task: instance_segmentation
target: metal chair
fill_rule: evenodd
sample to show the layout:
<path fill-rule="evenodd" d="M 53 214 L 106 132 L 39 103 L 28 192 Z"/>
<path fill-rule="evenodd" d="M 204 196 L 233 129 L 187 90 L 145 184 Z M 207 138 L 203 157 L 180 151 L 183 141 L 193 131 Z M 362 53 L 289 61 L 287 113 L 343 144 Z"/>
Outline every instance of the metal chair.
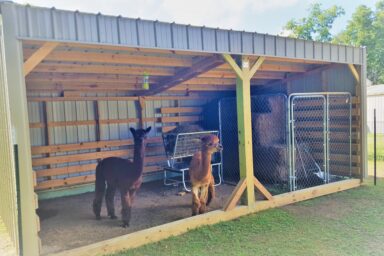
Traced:
<path fill-rule="evenodd" d="M 168 186 L 171 185 L 177 185 L 181 183 L 186 191 L 190 192 L 191 190 L 186 184 L 188 181 L 186 177 L 186 173 L 189 169 L 190 161 L 195 152 L 201 149 L 201 138 L 211 134 L 218 135 L 218 131 L 200 131 L 202 132 L 179 133 L 167 133 L 162 135 L 167 159 L 167 164 L 169 165 L 164 168 L 164 185 Z M 222 167 L 221 154 L 217 152 L 213 154 L 211 166 L 212 171 L 216 168 L 219 181 L 214 185 L 217 186 L 222 183 Z M 168 174 L 172 172 L 172 175 Z"/>

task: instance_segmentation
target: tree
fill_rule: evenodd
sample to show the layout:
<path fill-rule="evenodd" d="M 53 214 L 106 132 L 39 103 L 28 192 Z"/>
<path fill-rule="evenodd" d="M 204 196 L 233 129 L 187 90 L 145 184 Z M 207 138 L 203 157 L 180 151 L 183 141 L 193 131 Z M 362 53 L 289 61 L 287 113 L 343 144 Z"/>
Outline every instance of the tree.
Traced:
<path fill-rule="evenodd" d="M 380 83 L 384 83 L 384 0 L 376 2 L 376 10 L 373 10 L 366 6 L 362 5 L 357 7 L 356 11 L 353 14 L 351 19 L 348 23 L 346 29 L 336 36 L 333 42 L 346 44 L 356 46 L 367 46 L 367 77 L 375 84 Z"/>
<path fill-rule="evenodd" d="M 311 5 L 309 9 L 309 13 L 308 17 L 299 19 L 299 20 L 292 19 L 285 25 L 284 29 L 289 32 L 289 36 L 309 40 L 314 40 L 324 42 L 328 42 L 332 40 L 332 36 L 330 30 L 332 27 L 334 20 L 345 13 L 343 8 L 335 5 L 327 9 L 321 9 L 321 3 L 316 3 Z"/>

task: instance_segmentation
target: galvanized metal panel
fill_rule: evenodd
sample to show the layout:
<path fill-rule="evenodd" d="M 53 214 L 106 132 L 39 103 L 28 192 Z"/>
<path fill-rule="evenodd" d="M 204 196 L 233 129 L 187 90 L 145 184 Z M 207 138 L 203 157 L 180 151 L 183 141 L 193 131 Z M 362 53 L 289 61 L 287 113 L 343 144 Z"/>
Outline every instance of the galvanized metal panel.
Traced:
<path fill-rule="evenodd" d="M 183 25 L 173 24 L 170 26 L 172 27 L 173 43 L 173 47 L 177 49 L 179 49 L 188 50 L 188 46 L 187 31 L 186 26 Z"/>
<path fill-rule="evenodd" d="M 120 20 L 119 18 L 119 27 L 120 43 L 124 45 L 139 45 L 139 40 L 137 34 L 137 30 L 136 21 L 132 19 L 121 18 Z M 165 24 L 160 24 L 160 23 L 156 25 L 161 26 Z M 166 36 L 166 30 L 163 29 L 163 30 Z"/>
<path fill-rule="evenodd" d="M 292 58 L 294 58 L 296 54 L 295 41 L 293 38 L 287 38 L 286 41 L 286 56 Z"/>
<path fill-rule="evenodd" d="M 304 59 L 305 57 L 305 51 L 304 40 L 296 40 L 295 47 L 295 55 L 297 58 L 301 58 Z"/>
<path fill-rule="evenodd" d="M 270 35 L 265 35 L 265 54 L 271 56 L 275 56 L 276 54 L 276 52 L 275 37 Z"/>
<path fill-rule="evenodd" d="M 314 59 L 314 42 L 312 41 L 305 41 L 304 47 L 305 49 L 305 58 L 308 59 Z"/>
<path fill-rule="evenodd" d="M 216 30 L 217 48 L 218 51 L 229 52 L 230 52 L 228 41 L 229 33 L 229 31 L 225 30 Z"/>
<path fill-rule="evenodd" d="M 265 35 L 256 33 L 254 35 L 254 53 L 257 54 L 261 55 L 265 55 Z"/>
<path fill-rule="evenodd" d="M 97 15 L 98 26 L 99 34 L 99 41 L 102 43 L 115 44 L 119 44 L 118 26 L 117 21 L 118 21 L 116 17 L 107 16 L 99 15 L 101 14 Z"/>
<path fill-rule="evenodd" d="M 75 21 L 77 29 L 76 31 L 77 31 L 76 37 L 78 41 L 87 42 L 97 42 L 99 41 L 98 34 L 98 27 L 97 22 L 96 15 L 80 13 L 78 12 L 76 13 L 75 14 Z M 35 36 L 30 36 L 33 37 Z"/>
<path fill-rule="evenodd" d="M 351 48 L 353 52 L 340 45 L 332 45 L 329 53 L 329 45 L 324 43 L 285 38 L 277 36 L 237 31 L 232 31 L 202 27 L 196 27 L 153 21 L 106 16 L 99 14 L 91 14 L 36 7 L 24 6 L 18 4 L 1 2 L 1 10 L 12 14 L 17 25 L 17 35 L 22 38 L 46 40 L 54 40 L 89 43 L 94 43 L 131 46 L 138 47 L 200 51 L 215 53 L 249 54 L 306 59 L 313 59 L 345 63 L 362 64 L 361 54 L 362 48 Z"/>
<path fill-rule="evenodd" d="M 242 51 L 242 41 L 241 32 L 237 31 L 229 31 L 229 42 L 230 48 L 229 46 L 230 52 L 235 53 L 241 53 Z"/>
<path fill-rule="evenodd" d="M 322 56 L 323 58 L 322 59 L 326 61 L 330 61 L 331 59 L 331 45 L 327 43 L 324 43 L 322 44 L 323 48 L 323 56 Z"/>
<path fill-rule="evenodd" d="M 140 46 L 153 47 L 155 46 L 155 39 L 154 26 L 153 22 L 145 20 L 136 20 L 137 25 L 138 41 Z"/>
<path fill-rule="evenodd" d="M 203 48 L 202 51 L 209 51 L 214 52 L 217 50 L 216 47 L 215 29 L 202 27 Z M 226 41 L 226 42 L 228 46 L 228 38 Z"/>
<path fill-rule="evenodd" d="M 76 32 L 75 13 L 67 11 L 64 11 L 58 10 L 53 13 L 53 24 L 55 33 L 55 37 L 59 40 L 69 40 L 74 41 L 77 39 L 76 36 Z"/>
<path fill-rule="evenodd" d="M 202 47 L 201 28 L 199 27 L 192 26 L 188 26 L 187 29 L 188 41 L 188 45 L 190 49 L 194 49 L 201 50 L 202 48 Z"/>
<path fill-rule="evenodd" d="M 248 54 L 253 54 L 254 50 L 253 49 L 253 34 L 248 32 L 242 32 L 242 52 Z"/>
<path fill-rule="evenodd" d="M 346 47 L 341 45 L 337 48 L 339 48 L 339 61 L 342 62 L 346 62 Z"/>
<path fill-rule="evenodd" d="M 322 44 L 319 42 L 314 42 L 314 59 L 318 59 L 319 60 L 323 59 L 323 53 Z"/>
<path fill-rule="evenodd" d="M 276 55 L 281 56 L 286 56 L 286 43 L 285 38 L 281 37 L 276 37 Z"/>

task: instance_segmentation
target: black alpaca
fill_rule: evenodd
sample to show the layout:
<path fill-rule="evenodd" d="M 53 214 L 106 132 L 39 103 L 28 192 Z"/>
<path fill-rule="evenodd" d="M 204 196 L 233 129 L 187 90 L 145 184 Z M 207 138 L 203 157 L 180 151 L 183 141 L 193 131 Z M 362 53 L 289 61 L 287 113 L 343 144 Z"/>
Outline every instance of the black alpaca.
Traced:
<path fill-rule="evenodd" d="M 93 202 L 93 210 L 97 220 L 101 220 L 100 213 L 102 204 L 102 200 L 107 184 L 107 189 L 105 197 L 108 215 L 112 219 L 116 219 L 114 204 L 114 197 L 116 189 L 119 189 L 121 197 L 122 212 L 122 227 L 128 227 L 131 216 L 131 211 L 132 205 L 136 192 L 140 187 L 142 182 L 142 175 L 144 167 L 145 145 L 146 136 L 152 128 L 150 126 L 146 129 L 137 129 L 129 128 L 134 138 L 134 157 L 133 162 L 129 160 L 116 157 L 112 157 L 106 158 L 99 162 L 96 168 L 95 195 L 95 198 Z"/>

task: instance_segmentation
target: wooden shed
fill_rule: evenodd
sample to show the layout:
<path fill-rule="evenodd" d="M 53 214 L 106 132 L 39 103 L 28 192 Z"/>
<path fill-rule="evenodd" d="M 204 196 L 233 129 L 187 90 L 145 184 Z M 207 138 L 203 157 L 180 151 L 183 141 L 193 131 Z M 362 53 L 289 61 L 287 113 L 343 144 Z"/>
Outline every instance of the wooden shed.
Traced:
<path fill-rule="evenodd" d="M 2 119 L 0 123 L 1 153 L 0 216 L 18 252 L 25 255 L 35 255 L 55 253 L 66 255 L 95 255 L 138 246 L 183 233 L 193 228 L 236 218 L 240 216 L 359 186 L 367 170 L 366 151 L 366 97 L 365 93 L 366 51 L 362 48 L 288 38 L 264 34 L 111 16 L 28 6 L 7 2 L 0 2 L 0 111 Z M 238 169 L 238 179 L 217 209 L 195 217 L 175 216 L 170 223 L 154 223 L 141 230 L 116 231 L 108 240 L 81 243 L 82 236 L 76 229 L 68 230 L 74 243 L 70 250 L 56 249 L 43 239 L 41 248 L 40 238 L 50 227 L 49 221 L 37 217 L 36 210 L 44 206 L 53 211 L 63 203 L 71 212 L 65 225 L 69 227 L 76 220 L 76 225 L 93 225 L 91 202 L 75 195 L 93 191 L 94 171 L 98 160 L 109 156 L 132 157 L 132 142 L 128 128 L 152 126 L 147 152 L 144 181 L 162 180 L 165 159 L 161 135 L 178 125 L 202 123 L 212 118 L 212 106 L 227 98 L 235 99 L 237 127 L 233 135 L 238 143 L 238 159 L 234 162 Z M 329 146 L 321 148 L 308 158 L 319 168 L 318 177 L 325 170 L 335 170 L 336 176 L 349 177 L 337 180 L 324 179 L 324 185 L 300 189 L 295 180 L 289 180 L 291 188 L 289 192 L 278 194 L 271 193 L 262 179 L 258 180 L 253 168 L 264 168 L 254 161 L 255 152 L 263 152 L 270 157 L 274 149 L 265 147 L 266 139 L 260 129 L 267 129 L 264 122 L 276 120 L 253 110 L 251 96 L 278 94 L 286 96 L 287 114 L 267 100 L 271 110 L 292 121 L 313 117 L 315 108 L 325 112 L 323 119 L 299 123 L 294 127 L 287 124 L 287 151 L 281 150 L 277 154 L 287 156 L 287 166 L 278 165 L 279 170 L 299 174 L 305 163 L 295 153 L 298 149 L 308 155 L 308 143 L 302 143 L 294 136 L 298 134 L 296 127 L 311 128 L 325 120 L 326 126 L 318 137 L 328 141 L 338 136 L 345 136 L 349 140 L 335 143 L 340 152 L 333 154 Z M 340 108 L 331 106 L 340 99 L 331 100 L 332 95 L 347 95 L 344 103 L 351 107 L 350 112 L 341 112 Z M 82 202 L 90 213 L 79 216 L 68 198 Z M 330 120 L 347 117 L 346 122 L 330 125 Z M 295 120 L 295 100 L 303 105 Z M 307 130 L 306 137 L 318 136 L 319 131 Z M 299 168 L 291 164 L 299 158 L 302 164 Z M 61 239 L 54 233 L 46 233 L 46 237 Z M 304 101 L 302 97 L 313 99 L 320 104 Z M 258 142 L 253 141 L 252 132 L 260 137 Z M 252 120 L 258 120 L 258 124 L 252 125 Z M 344 133 L 334 129 L 346 129 Z M 189 196 L 183 199 L 189 204 Z M 243 193 L 245 200 L 239 202 Z"/>

